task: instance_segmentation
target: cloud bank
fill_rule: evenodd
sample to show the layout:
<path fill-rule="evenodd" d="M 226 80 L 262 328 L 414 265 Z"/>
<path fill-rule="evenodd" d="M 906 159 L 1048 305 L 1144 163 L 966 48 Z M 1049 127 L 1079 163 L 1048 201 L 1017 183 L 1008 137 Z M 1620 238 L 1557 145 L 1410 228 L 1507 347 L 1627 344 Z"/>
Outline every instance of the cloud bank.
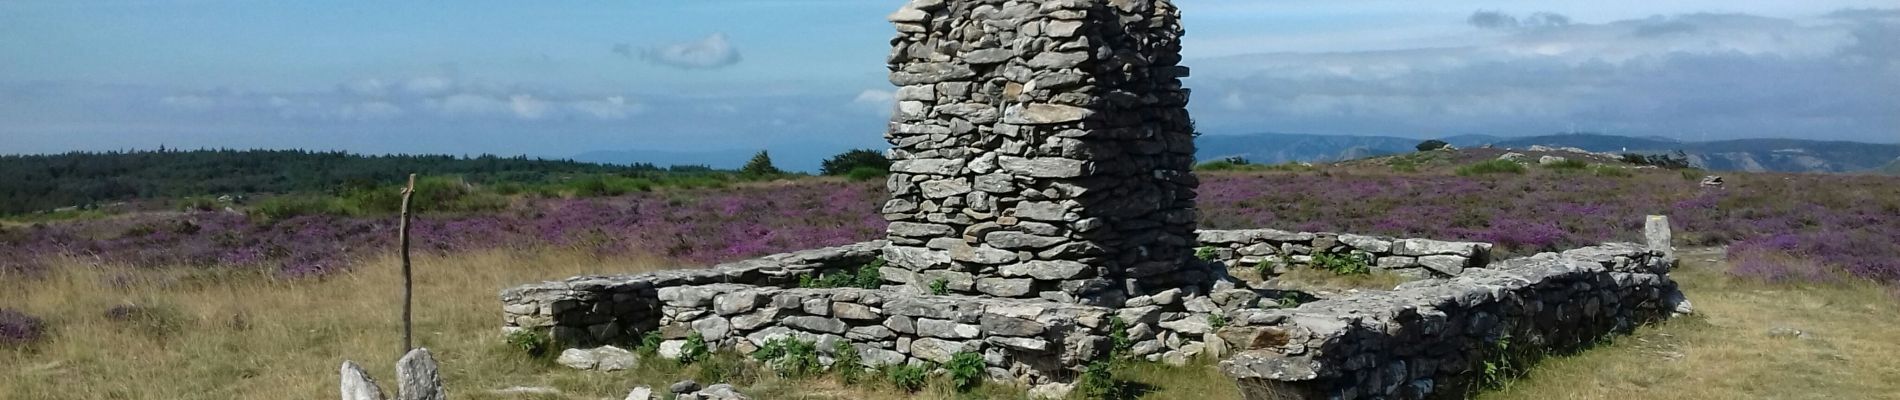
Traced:
<path fill-rule="evenodd" d="M 1523 18 L 1485 10 L 1470 15 L 1464 22 L 1490 35 L 1465 46 L 1358 52 L 1256 54 L 1199 61 L 1190 86 L 1196 89 L 1195 115 L 1205 130 L 1383 134 L 1423 137 L 1466 133 L 1520 135 L 1582 130 L 1638 135 L 1658 135 L 1690 140 L 1754 137 L 1852 138 L 1890 142 L 1900 140 L 1900 101 L 1888 92 L 1900 85 L 1899 13 L 1894 10 L 1847 10 L 1815 18 L 1795 19 L 1736 14 L 1687 14 L 1597 23 L 1577 23 L 1560 15 L 1543 13 Z"/>

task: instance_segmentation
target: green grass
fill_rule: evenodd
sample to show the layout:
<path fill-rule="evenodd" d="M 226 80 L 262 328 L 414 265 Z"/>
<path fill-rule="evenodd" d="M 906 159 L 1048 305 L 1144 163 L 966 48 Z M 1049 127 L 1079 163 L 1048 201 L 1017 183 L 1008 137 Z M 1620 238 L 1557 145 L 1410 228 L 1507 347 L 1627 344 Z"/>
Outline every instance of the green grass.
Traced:
<path fill-rule="evenodd" d="M 1521 164 L 1507 160 L 1489 160 L 1457 168 L 1455 172 L 1460 176 L 1467 176 L 1487 174 L 1521 174 L 1526 172 L 1526 168 Z"/>

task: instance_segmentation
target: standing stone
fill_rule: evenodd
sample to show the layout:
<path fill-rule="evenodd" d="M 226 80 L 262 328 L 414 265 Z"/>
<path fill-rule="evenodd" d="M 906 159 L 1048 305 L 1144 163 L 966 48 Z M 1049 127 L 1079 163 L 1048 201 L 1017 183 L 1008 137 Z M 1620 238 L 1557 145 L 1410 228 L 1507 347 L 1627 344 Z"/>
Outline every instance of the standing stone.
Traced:
<path fill-rule="evenodd" d="M 341 377 L 340 388 L 341 400 L 385 400 L 380 388 L 372 378 L 357 364 L 351 361 L 346 361 L 341 364 L 340 373 Z"/>
<path fill-rule="evenodd" d="M 1182 85 L 1180 12 L 1169 0 L 977 2 L 956 5 L 934 0 L 911 2 L 890 16 L 898 32 L 889 66 L 891 83 L 899 86 L 900 109 L 887 132 L 893 162 L 886 213 L 891 241 L 884 252 L 893 271 L 904 271 L 909 291 L 930 291 L 933 284 L 960 294 L 1033 299 L 1060 288 L 1059 301 L 1117 307 L 1126 299 L 1168 289 L 1204 285 L 1205 273 L 1176 273 L 1187 266 L 1195 241 L 1194 129 L 1186 108 L 1189 93 Z"/>
<path fill-rule="evenodd" d="M 430 353 L 426 348 L 416 348 L 405 355 L 398 361 L 397 370 L 399 385 L 399 400 L 446 400 L 445 390 L 439 375 L 437 364 Z"/>
<path fill-rule="evenodd" d="M 1672 241 L 1672 232 L 1669 217 L 1660 215 L 1651 215 L 1646 218 L 1644 231 L 1648 250 L 1661 252 L 1666 260 L 1676 260 L 1675 251 Z"/>

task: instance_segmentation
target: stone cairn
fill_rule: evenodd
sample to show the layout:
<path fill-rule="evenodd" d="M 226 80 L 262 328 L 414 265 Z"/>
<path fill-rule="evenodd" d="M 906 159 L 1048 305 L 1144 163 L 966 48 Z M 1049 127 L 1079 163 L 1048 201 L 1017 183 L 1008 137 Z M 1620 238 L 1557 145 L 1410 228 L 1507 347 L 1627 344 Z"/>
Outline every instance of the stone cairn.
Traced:
<path fill-rule="evenodd" d="M 1178 80 L 1189 72 L 1178 64 L 1182 31 L 1179 11 L 1167 0 L 915 0 L 889 17 L 898 29 L 889 61 L 898 106 L 886 138 L 893 144 L 889 190 L 892 196 L 882 210 L 890 225 L 885 255 L 891 265 L 885 276 L 923 292 L 934 284 L 954 292 L 1013 298 L 1042 298 L 1067 303 L 1119 306 L 1126 298 L 1206 281 L 1203 272 L 1182 268 L 1194 245 L 1193 127 L 1187 112 L 1188 92 Z"/>
<path fill-rule="evenodd" d="M 1513 350 L 1561 349 L 1689 309 L 1667 274 L 1674 261 L 1666 218 L 1646 221 L 1647 244 L 1613 243 L 1509 260 L 1491 260 L 1491 244 L 1266 229 L 1214 231 L 1196 229 L 1193 130 L 1180 63 L 1180 12 L 1167 0 L 913 0 L 889 17 L 898 31 L 889 60 L 898 105 L 886 136 L 892 145 L 886 239 L 768 256 L 700 268 L 615 276 L 584 276 L 502 290 L 503 332 L 543 332 L 561 347 L 592 347 L 658 336 L 661 357 L 678 358 L 695 339 L 714 350 L 749 352 L 785 337 L 814 343 L 826 364 L 852 351 L 863 367 L 943 364 L 961 352 L 982 355 L 989 378 L 1026 386 L 1037 397 L 1063 397 L 1086 365 L 1112 355 L 1180 365 L 1202 356 L 1216 357 L 1249 399 L 1316 398 L 1419 399 L 1461 392 L 1501 337 L 1511 337 Z M 1397 288 L 1318 296 L 1273 290 L 1270 284 L 1237 280 L 1224 272 L 1242 268 L 1271 275 L 1311 265 L 1320 258 L 1359 260 L 1369 269 L 1414 280 Z M 876 289 L 800 287 L 807 278 L 859 271 L 882 261 Z"/>

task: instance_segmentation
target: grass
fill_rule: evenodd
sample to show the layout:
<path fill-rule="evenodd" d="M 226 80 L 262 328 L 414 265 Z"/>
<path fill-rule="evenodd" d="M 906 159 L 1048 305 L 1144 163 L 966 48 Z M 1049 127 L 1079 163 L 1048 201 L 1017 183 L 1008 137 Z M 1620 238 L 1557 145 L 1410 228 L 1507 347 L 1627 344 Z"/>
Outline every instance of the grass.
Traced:
<path fill-rule="evenodd" d="M 1894 297 L 1878 286 L 1863 282 L 1828 285 L 1766 284 L 1725 276 L 1719 253 L 1705 251 L 1684 254 L 1684 267 L 1672 273 L 1698 309 L 1695 315 L 1644 328 L 1587 352 L 1547 359 L 1530 369 L 1529 374 L 1479 398 L 1492 400 L 1574 398 L 1603 399 L 1663 398 L 1688 399 L 1772 398 L 1777 399 L 1853 399 L 1900 398 L 1900 340 L 1894 340 L 1892 327 L 1900 325 L 1900 312 Z M 1772 337 L 1766 332 L 1780 326 L 1812 333 L 1813 339 Z"/>
<path fill-rule="evenodd" d="M 1492 160 L 1475 163 L 1455 169 L 1456 175 L 1462 176 L 1466 176 L 1490 174 L 1522 174 L 1527 170 L 1523 165 L 1513 161 L 1505 160 Z"/>
<path fill-rule="evenodd" d="M 25 350 L 0 350 L 0 398 L 141 399 L 269 399 L 334 397 L 337 365 L 346 358 L 363 364 L 388 387 L 393 384 L 391 366 L 398 355 L 397 289 L 391 258 L 365 259 L 354 272 L 307 280 L 281 281 L 264 272 L 200 268 L 130 269 L 95 266 L 78 259 L 58 261 L 50 274 L 32 278 L 0 276 L 0 303 L 48 319 L 49 338 Z M 1798 285 L 1759 283 L 1723 275 L 1720 254 L 1689 253 L 1676 276 L 1698 308 L 1698 315 L 1644 328 L 1586 352 L 1546 359 L 1522 378 L 1479 396 L 1486 399 L 1623 398 L 1890 398 L 1900 391 L 1900 345 L 1890 331 L 1900 320 L 1893 295 L 1872 284 Z M 654 359 L 633 370 L 613 373 L 576 372 L 524 354 L 498 333 L 496 289 L 510 285 L 579 274 L 644 272 L 663 262 L 633 258 L 601 259 L 570 251 L 516 250 L 418 258 L 417 342 L 435 351 L 454 396 L 467 399 L 511 398 L 490 391 L 513 386 L 547 386 L 564 392 L 550 399 L 619 397 L 636 384 L 659 388 L 686 377 L 735 382 L 756 398 L 813 399 L 901 399 L 1022 398 L 1023 388 L 989 383 L 960 394 L 946 376 L 933 376 L 920 393 L 907 393 L 871 373 L 865 383 L 849 386 L 833 375 L 782 379 L 735 354 L 719 354 L 689 367 Z M 1116 366 L 1115 376 L 1143 399 L 1239 399 L 1234 385 L 1205 360 L 1182 368 L 1140 362 Z M 160 319 L 112 317 L 108 310 L 130 304 L 142 310 L 164 310 Z M 1344 284 L 1390 287 L 1375 274 L 1340 277 L 1327 271 L 1309 270 L 1332 278 L 1369 280 Z M 1812 333 L 1813 339 L 1769 337 L 1768 329 L 1784 326 Z M 1301 270 L 1282 279 L 1301 279 Z"/>

